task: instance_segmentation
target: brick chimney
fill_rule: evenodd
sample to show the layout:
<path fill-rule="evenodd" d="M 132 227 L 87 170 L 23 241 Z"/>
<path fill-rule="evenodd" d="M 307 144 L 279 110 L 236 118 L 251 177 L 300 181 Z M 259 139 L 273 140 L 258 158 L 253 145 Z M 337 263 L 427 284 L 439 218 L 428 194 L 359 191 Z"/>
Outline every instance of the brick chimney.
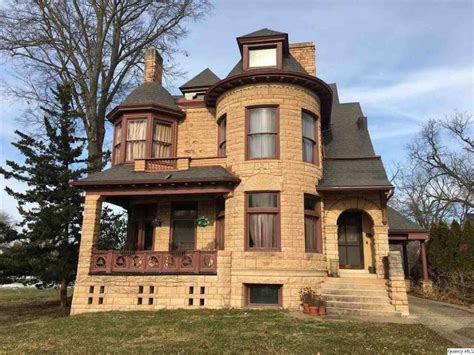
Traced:
<path fill-rule="evenodd" d="M 292 56 L 301 64 L 310 75 L 316 76 L 315 50 L 315 42 L 304 42 L 302 43 L 297 43 L 289 44 L 289 51 Z"/>
<path fill-rule="evenodd" d="M 155 48 L 150 48 L 146 50 L 145 57 L 144 78 L 144 82 L 155 82 L 162 83 L 162 67 L 163 59 Z"/>

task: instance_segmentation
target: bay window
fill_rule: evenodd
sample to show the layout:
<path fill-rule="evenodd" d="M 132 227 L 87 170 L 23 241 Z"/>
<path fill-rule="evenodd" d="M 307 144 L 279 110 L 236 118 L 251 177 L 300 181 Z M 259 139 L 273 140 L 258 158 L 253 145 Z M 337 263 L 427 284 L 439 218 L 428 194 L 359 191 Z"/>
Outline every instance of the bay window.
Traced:
<path fill-rule="evenodd" d="M 117 164 L 121 162 L 121 150 L 122 130 L 122 122 L 118 122 L 115 126 L 113 155 L 114 155 L 114 164 Z"/>
<path fill-rule="evenodd" d="M 280 250 L 280 217 L 279 192 L 253 192 L 246 194 L 246 248 L 249 250 Z"/>
<path fill-rule="evenodd" d="M 127 121 L 126 151 L 126 161 L 133 161 L 134 159 L 138 159 L 145 158 L 146 152 L 146 143 L 147 123 L 147 119 L 132 119 Z"/>
<path fill-rule="evenodd" d="M 321 221 L 320 210 L 321 209 L 319 200 L 316 196 L 308 195 L 304 195 L 304 219 L 305 241 L 305 252 L 318 253 L 322 253 Z"/>
<path fill-rule="evenodd" d="M 278 107 L 255 107 L 251 108 L 247 108 L 247 159 L 267 159 L 278 158 L 279 152 L 279 126 Z"/>
<path fill-rule="evenodd" d="M 154 120 L 153 136 L 152 151 L 152 157 L 157 158 L 167 158 L 172 156 L 172 128 L 171 124 L 158 120 Z"/>
<path fill-rule="evenodd" d="M 306 111 L 302 111 L 302 131 L 303 153 L 303 161 L 311 163 L 318 164 L 319 162 L 319 153 L 317 150 L 317 125 L 315 116 Z"/>

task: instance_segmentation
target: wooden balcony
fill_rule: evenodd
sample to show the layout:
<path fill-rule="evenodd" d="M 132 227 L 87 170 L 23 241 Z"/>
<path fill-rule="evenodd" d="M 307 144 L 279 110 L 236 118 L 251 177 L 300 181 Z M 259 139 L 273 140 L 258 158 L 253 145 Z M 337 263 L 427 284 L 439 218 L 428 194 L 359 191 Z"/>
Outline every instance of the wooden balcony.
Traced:
<path fill-rule="evenodd" d="M 91 257 L 90 274 L 147 274 L 151 275 L 164 274 L 217 274 L 217 251 L 203 251 L 181 252 L 174 253 L 158 251 L 100 251 L 94 250 Z"/>
<path fill-rule="evenodd" d="M 134 167 L 134 171 L 163 171 L 182 170 L 186 170 L 192 167 L 215 166 L 226 166 L 226 157 L 203 157 L 199 158 L 183 157 L 172 157 L 170 158 L 151 158 L 135 160 Z"/>

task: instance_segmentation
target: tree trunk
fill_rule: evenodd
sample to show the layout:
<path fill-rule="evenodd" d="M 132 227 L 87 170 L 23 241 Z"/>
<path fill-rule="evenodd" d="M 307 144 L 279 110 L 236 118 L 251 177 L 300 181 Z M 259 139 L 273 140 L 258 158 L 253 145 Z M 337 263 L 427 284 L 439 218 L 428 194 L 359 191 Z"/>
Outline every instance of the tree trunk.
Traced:
<path fill-rule="evenodd" d="M 62 308 L 67 308 L 68 306 L 67 290 L 68 282 L 65 280 L 61 280 L 60 285 L 60 303 Z"/>
<path fill-rule="evenodd" d="M 87 119 L 90 123 L 90 127 L 88 131 L 87 137 L 88 157 L 88 174 L 102 171 L 103 165 L 103 145 L 105 133 L 104 120 L 103 115 L 96 115 L 93 110 L 89 110 L 89 113 Z"/>

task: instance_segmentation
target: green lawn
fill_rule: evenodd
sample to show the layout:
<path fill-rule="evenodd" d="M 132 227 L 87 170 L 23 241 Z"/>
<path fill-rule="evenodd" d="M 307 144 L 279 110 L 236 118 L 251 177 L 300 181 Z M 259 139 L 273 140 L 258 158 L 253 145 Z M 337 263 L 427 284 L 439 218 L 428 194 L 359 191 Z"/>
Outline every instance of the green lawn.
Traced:
<path fill-rule="evenodd" d="M 129 352 L 188 353 L 192 352 L 227 353 L 318 353 L 326 354 L 337 353 L 434 353 L 445 354 L 450 343 L 421 325 L 383 324 L 304 319 L 299 319 L 284 311 L 269 310 L 255 311 L 229 310 L 166 310 L 155 312 L 112 312 L 82 315 L 70 317 L 58 310 L 57 291 L 28 289 L 14 290 L 0 289 L 0 353 L 21 352 Z"/>

